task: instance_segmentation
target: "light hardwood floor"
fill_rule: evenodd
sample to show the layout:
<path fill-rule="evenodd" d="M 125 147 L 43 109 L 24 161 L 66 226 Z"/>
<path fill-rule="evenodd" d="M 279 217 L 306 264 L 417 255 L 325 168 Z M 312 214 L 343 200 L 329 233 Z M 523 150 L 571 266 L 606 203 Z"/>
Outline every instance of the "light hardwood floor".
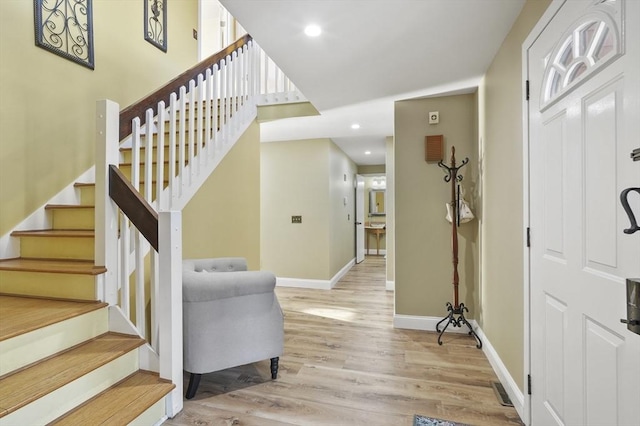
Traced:
<path fill-rule="evenodd" d="M 185 402 L 184 410 L 175 418 L 167 421 L 166 425 L 235 425 L 258 426 L 287 425 L 350 425 L 411 426 L 415 413 L 475 425 L 522 425 L 514 408 L 500 406 L 490 383 L 498 380 L 482 352 L 475 348 L 475 341 L 465 334 L 446 334 L 443 347 L 437 344 L 437 334 L 429 332 L 393 329 L 393 292 L 385 291 L 385 265 L 383 257 L 371 256 L 355 267 L 331 291 L 277 287 L 276 291 L 285 314 L 285 354 L 281 357 L 278 380 L 270 380 L 268 361 L 205 375 L 194 399 Z M 185 389 L 189 379 L 185 374 Z"/>

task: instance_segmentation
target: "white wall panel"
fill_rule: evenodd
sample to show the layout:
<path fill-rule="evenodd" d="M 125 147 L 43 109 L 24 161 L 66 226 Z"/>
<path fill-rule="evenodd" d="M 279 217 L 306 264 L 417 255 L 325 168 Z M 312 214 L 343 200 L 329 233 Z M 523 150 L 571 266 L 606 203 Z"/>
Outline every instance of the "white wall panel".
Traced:
<path fill-rule="evenodd" d="M 563 303 L 547 294 L 545 297 L 545 327 L 544 331 L 545 347 L 545 358 L 544 363 L 545 367 L 544 402 L 551 415 L 558 420 L 562 425 L 564 416 L 565 404 L 564 396 L 565 390 L 565 340 L 566 316 L 567 306 Z"/>
<path fill-rule="evenodd" d="M 624 342 L 622 338 L 607 328 L 597 323 L 590 318 L 586 318 L 584 324 L 584 332 L 585 338 L 584 342 L 585 370 L 584 390 L 585 400 L 585 413 L 586 425 L 604 425 L 609 424 L 618 425 L 617 416 L 618 411 L 617 402 L 619 398 L 617 385 L 619 376 L 619 349 Z"/>
<path fill-rule="evenodd" d="M 616 212 L 618 191 L 616 185 L 616 152 L 618 129 L 617 123 L 618 111 L 616 85 L 608 85 L 585 100 L 583 104 L 584 154 L 584 163 L 583 167 L 584 179 L 585 244 L 584 248 L 586 265 L 592 268 L 610 272 L 617 267 L 617 242 L 618 228 L 616 218 Z"/>
<path fill-rule="evenodd" d="M 565 122 L 566 114 L 562 112 L 545 123 L 543 140 L 544 148 L 544 175 L 545 197 L 544 205 L 545 227 L 545 243 L 546 255 L 553 259 L 564 259 L 564 221 L 565 217 L 564 198 L 564 148 Z"/>

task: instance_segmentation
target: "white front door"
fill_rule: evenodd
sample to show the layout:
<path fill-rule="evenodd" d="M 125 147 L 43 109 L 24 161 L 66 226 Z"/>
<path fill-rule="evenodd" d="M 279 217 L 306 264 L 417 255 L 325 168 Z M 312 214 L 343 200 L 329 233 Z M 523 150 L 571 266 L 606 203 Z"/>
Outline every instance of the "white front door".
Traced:
<path fill-rule="evenodd" d="M 640 278 L 640 232 L 630 236 L 622 232 L 630 224 L 618 198 L 622 190 L 640 185 L 640 163 L 631 161 L 630 154 L 640 143 L 640 0 L 569 0 L 561 7 L 527 52 L 527 72 L 530 83 L 529 118 L 530 222 L 531 234 L 530 265 L 530 331 L 531 425 L 640 425 L 640 336 L 630 332 L 619 319 L 626 318 L 625 278 Z M 636 215 L 640 212 L 639 197 L 629 197 Z"/>
<path fill-rule="evenodd" d="M 356 219 L 355 223 L 356 227 L 356 263 L 361 263 L 365 258 L 365 230 L 364 223 L 365 219 L 364 204 L 364 190 L 365 184 L 363 176 L 359 175 L 356 175 Z"/>

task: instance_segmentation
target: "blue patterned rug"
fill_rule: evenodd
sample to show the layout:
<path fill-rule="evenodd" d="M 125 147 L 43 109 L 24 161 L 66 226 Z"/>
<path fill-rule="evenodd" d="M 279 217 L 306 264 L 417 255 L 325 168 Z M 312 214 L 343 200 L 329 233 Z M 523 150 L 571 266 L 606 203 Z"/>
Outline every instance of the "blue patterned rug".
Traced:
<path fill-rule="evenodd" d="M 414 415 L 414 426 L 470 426 L 468 425 L 435 418 L 418 415 Z"/>

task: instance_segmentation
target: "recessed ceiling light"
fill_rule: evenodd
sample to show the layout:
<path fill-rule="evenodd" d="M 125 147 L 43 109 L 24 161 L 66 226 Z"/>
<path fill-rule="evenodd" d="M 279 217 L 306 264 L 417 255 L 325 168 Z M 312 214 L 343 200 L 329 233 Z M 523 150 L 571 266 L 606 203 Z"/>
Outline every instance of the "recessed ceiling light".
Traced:
<path fill-rule="evenodd" d="M 371 153 L 371 151 L 365 151 L 365 155 L 370 155 Z"/>
<path fill-rule="evenodd" d="M 307 36 L 312 37 L 316 37 L 320 35 L 322 31 L 320 27 L 318 25 L 312 24 L 305 27 L 304 31 Z"/>
<path fill-rule="evenodd" d="M 360 127 L 360 125 L 356 123 L 355 123 L 351 125 L 351 129 L 359 129 Z"/>

